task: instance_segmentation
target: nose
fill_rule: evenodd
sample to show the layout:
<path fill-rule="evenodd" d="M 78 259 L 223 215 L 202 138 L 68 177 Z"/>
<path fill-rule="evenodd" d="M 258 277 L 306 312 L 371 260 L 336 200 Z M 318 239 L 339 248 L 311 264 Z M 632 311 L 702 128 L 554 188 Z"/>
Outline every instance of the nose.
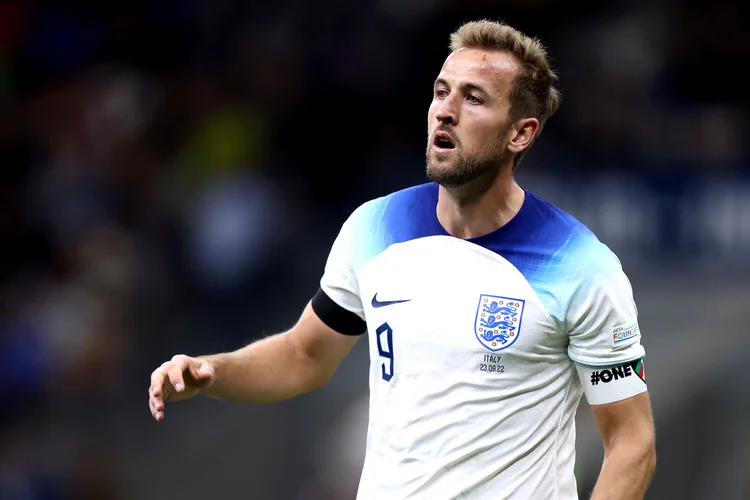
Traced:
<path fill-rule="evenodd" d="M 443 125 L 456 125 L 458 120 L 458 114 L 456 100 L 453 93 L 451 93 L 443 100 L 439 107 L 435 116 L 438 121 Z"/>

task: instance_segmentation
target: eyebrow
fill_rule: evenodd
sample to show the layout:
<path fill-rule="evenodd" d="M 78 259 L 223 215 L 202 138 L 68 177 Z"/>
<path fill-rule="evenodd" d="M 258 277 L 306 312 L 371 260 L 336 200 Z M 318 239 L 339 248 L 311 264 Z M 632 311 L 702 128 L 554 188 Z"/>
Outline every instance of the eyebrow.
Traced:
<path fill-rule="evenodd" d="M 481 86 L 477 84 L 465 82 L 459 85 L 459 89 L 464 91 L 469 90 L 474 90 L 479 92 L 485 95 L 489 95 L 489 92 Z M 437 78 L 434 84 L 434 87 L 442 84 L 448 87 L 450 87 L 447 81 L 443 78 Z"/>

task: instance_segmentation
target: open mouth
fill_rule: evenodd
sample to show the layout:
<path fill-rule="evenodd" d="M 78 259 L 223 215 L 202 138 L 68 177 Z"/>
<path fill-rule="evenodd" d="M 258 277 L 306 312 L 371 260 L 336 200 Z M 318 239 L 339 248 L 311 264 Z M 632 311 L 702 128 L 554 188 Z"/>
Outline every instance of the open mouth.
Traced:
<path fill-rule="evenodd" d="M 442 150 L 453 150 L 456 146 L 454 140 L 448 133 L 443 131 L 438 131 L 434 136 L 433 145 L 435 149 Z"/>

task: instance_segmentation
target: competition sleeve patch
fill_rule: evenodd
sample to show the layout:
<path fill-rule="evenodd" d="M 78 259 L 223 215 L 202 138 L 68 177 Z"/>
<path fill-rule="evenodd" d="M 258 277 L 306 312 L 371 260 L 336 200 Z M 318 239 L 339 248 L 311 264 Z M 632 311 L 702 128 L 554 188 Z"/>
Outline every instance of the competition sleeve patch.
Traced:
<path fill-rule="evenodd" d="M 594 405 L 611 403 L 629 398 L 647 391 L 644 361 L 642 358 L 613 366 L 592 367 L 575 363 L 588 403 Z"/>
<path fill-rule="evenodd" d="M 366 323 L 356 314 L 343 308 L 331 299 L 322 289 L 318 289 L 311 302 L 313 310 L 320 319 L 330 328 L 342 334 L 346 335 L 357 336 L 363 334 L 366 330 Z"/>
<path fill-rule="evenodd" d="M 612 347 L 623 346 L 633 344 L 636 340 L 640 339 L 640 331 L 638 323 L 627 326 L 613 328 L 612 343 Z"/>

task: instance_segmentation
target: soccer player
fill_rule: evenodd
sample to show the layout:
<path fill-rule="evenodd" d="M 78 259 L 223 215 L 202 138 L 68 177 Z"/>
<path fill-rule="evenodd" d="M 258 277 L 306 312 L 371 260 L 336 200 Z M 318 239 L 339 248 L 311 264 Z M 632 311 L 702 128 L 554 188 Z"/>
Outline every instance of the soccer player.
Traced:
<path fill-rule="evenodd" d="M 370 411 L 365 460 L 357 496 L 359 500 L 446 499 L 576 499 L 574 417 L 581 397 L 585 393 L 603 440 L 605 457 L 592 499 L 642 499 L 655 469 L 655 434 L 643 367 L 644 355 L 631 286 L 616 256 L 577 220 L 516 184 L 512 172 L 560 103 L 555 78 L 542 45 L 502 22 L 478 21 L 462 25 L 450 38 L 451 51 L 436 79 L 428 114 L 427 177 L 431 182 L 364 203 L 346 220 L 332 247 L 318 290 L 292 329 L 229 353 L 196 357 L 177 355 L 152 373 L 149 406 L 155 420 L 164 420 L 165 403 L 200 394 L 248 402 L 273 402 L 296 396 L 323 386 L 365 331 L 370 350 Z"/>

